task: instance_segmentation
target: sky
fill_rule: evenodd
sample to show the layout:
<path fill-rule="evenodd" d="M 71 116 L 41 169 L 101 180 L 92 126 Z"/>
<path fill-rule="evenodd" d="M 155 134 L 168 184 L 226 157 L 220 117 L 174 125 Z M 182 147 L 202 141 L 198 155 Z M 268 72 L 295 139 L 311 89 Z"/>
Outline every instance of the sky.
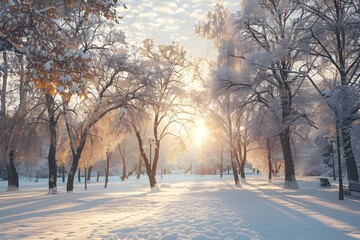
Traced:
<path fill-rule="evenodd" d="M 124 0 L 128 9 L 121 12 L 124 17 L 121 22 L 122 28 L 126 35 L 130 43 L 142 43 L 143 39 L 150 38 L 154 39 L 155 44 L 169 44 L 173 41 L 179 42 L 187 51 L 187 56 L 191 58 L 201 56 L 206 56 L 213 51 L 211 40 L 202 39 L 195 34 L 194 25 L 199 21 L 203 20 L 207 11 L 213 11 L 216 3 L 220 2 L 232 10 L 239 10 L 240 0 L 210 1 L 212 0 L 135 0 Z"/>

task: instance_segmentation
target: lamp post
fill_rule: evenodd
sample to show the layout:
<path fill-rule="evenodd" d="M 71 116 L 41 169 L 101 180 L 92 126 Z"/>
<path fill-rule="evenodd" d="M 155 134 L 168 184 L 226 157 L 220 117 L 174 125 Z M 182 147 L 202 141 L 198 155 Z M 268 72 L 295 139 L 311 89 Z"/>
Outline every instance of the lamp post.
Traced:
<path fill-rule="evenodd" d="M 336 180 L 335 169 L 335 164 L 334 155 L 335 151 L 334 144 L 334 137 L 330 136 L 330 137 L 326 135 L 324 135 L 324 137 L 327 141 L 329 145 L 330 143 L 331 150 L 330 150 L 332 162 L 333 176 L 334 181 Z"/>
<path fill-rule="evenodd" d="M 331 147 L 331 153 L 332 163 L 333 173 L 333 177 L 334 181 L 336 181 L 335 168 L 334 154 L 335 150 L 334 145 L 334 141 L 332 140 L 330 141 Z"/>
<path fill-rule="evenodd" d="M 341 158 L 340 139 L 339 125 L 339 121 L 337 119 L 336 124 L 336 148 L 338 163 L 339 184 L 339 200 L 344 200 L 343 183 L 342 175 Z M 332 162 L 333 168 L 333 172 L 334 180 L 336 180 L 335 171 L 335 167 L 334 152 L 335 154 L 334 139 L 333 141 L 330 137 L 331 151 Z M 326 135 L 325 138 L 329 140 L 329 139 Z"/>

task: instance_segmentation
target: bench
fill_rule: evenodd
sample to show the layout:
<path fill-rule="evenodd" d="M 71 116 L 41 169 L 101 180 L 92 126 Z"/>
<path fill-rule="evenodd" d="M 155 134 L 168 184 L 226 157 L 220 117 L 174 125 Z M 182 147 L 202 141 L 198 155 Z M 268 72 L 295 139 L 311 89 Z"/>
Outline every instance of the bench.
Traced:
<path fill-rule="evenodd" d="M 322 187 L 331 187 L 331 185 L 328 179 L 329 178 L 319 178 L 321 186 Z"/>
<path fill-rule="evenodd" d="M 352 196 L 352 192 L 355 192 L 360 193 L 360 183 L 354 182 L 351 183 L 350 182 L 348 186 L 344 186 L 344 194 L 347 195 Z"/>

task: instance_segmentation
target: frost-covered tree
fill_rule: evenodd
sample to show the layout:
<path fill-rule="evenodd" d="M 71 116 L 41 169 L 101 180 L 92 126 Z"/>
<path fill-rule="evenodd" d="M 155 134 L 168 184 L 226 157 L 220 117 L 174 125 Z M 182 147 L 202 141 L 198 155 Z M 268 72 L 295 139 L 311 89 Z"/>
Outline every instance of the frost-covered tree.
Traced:
<path fill-rule="evenodd" d="M 57 176 L 56 161 L 56 144 L 57 138 L 56 127 L 58 116 L 55 96 L 60 95 L 67 98 L 73 94 L 83 94 L 85 81 L 93 75 L 89 57 L 88 50 L 99 47 L 97 43 L 97 26 L 108 20 L 118 21 L 116 7 L 120 5 L 126 6 L 120 1 L 111 0 L 93 1 L 57 1 L 53 2 L 34 0 L 36 1 L 13 1 L 3 0 L 0 9 L 1 22 L 0 27 L 0 50 L 11 50 L 26 56 L 29 66 L 28 78 L 35 83 L 37 88 L 42 90 L 45 96 L 48 116 L 50 139 L 48 159 L 49 165 L 49 192 L 56 193 L 56 180 Z"/>
<path fill-rule="evenodd" d="M 243 91 L 238 91 L 235 89 L 230 89 L 228 85 L 224 84 L 223 80 L 227 79 L 229 74 L 236 73 L 240 69 L 240 65 L 228 53 L 235 51 L 235 47 L 233 31 L 233 24 L 231 14 L 220 4 L 216 4 L 214 13 L 208 12 L 206 15 L 206 21 L 199 22 L 196 26 L 196 31 L 200 36 L 208 38 L 214 41 L 215 47 L 219 49 L 219 53 L 217 61 L 217 69 L 213 72 L 212 87 L 211 91 L 214 99 L 215 108 L 211 110 L 211 115 L 216 119 L 217 124 L 224 125 L 227 136 L 227 145 L 232 145 L 231 149 L 232 155 L 236 161 L 239 167 L 241 178 L 245 178 L 245 173 L 244 169 L 247 157 L 248 150 L 248 145 L 250 142 L 250 123 L 249 119 L 252 111 L 247 106 L 242 103 L 246 98 Z M 233 175 L 236 183 L 237 176 Z M 224 109 L 228 109 L 228 114 Z M 224 117 L 229 114 L 229 118 Z"/>
<path fill-rule="evenodd" d="M 240 127 L 236 125 L 236 118 L 238 111 L 235 109 L 239 106 L 236 102 L 236 96 L 232 93 L 235 91 L 229 91 L 221 84 L 222 76 L 221 76 L 215 72 L 221 71 L 222 72 L 236 70 L 237 66 L 233 60 L 227 56 L 228 49 L 234 47 L 232 35 L 233 26 L 231 20 L 230 13 L 220 3 L 216 4 L 214 13 L 208 11 L 205 17 L 206 19 L 198 23 L 195 27 L 195 32 L 202 37 L 210 39 L 214 42 L 215 47 L 219 49 L 219 53 L 215 69 L 212 74 L 216 75 L 212 79 L 211 90 L 214 101 L 210 108 L 207 108 L 214 123 L 214 126 L 218 126 L 219 128 L 212 132 L 217 135 L 216 139 L 222 139 L 223 143 L 227 146 L 230 152 L 230 161 L 233 172 L 235 184 L 236 186 L 240 185 L 237 169 L 237 165 L 235 159 L 239 160 L 236 141 L 234 131 Z M 218 130 L 222 132 L 221 134 Z"/>
<path fill-rule="evenodd" d="M 128 134 L 122 137 L 118 145 L 117 144 L 117 149 L 119 153 L 119 158 L 121 161 L 122 173 L 120 177 L 121 181 L 124 181 L 129 175 L 129 173 L 131 173 L 135 170 L 138 163 L 138 156 L 139 156 L 137 144 L 136 139 L 132 139 Z"/>
<path fill-rule="evenodd" d="M 254 142 L 258 141 L 260 136 L 257 131 L 254 130 L 258 128 L 256 124 L 257 111 L 251 106 L 244 106 L 237 109 L 237 116 L 235 120 L 235 124 L 236 128 L 235 131 L 236 155 L 239 166 L 240 175 L 242 179 L 246 179 L 245 172 L 245 167 L 248 162 L 248 156 L 250 152 L 256 150 L 253 146 Z"/>
<path fill-rule="evenodd" d="M 224 20 L 219 20 L 217 9 L 213 17 L 220 24 L 214 24 L 212 20 L 202 26 L 209 33 L 206 37 L 223 36 L 223 30 L 235 23 L 235 27 L 230 30 L 230 38 L 224 39 L 218 37 L 219 41 L 224 43 L 219 46 L 221 62 L 216 73 L 217 77 L 218 87 L 227 91 L 241 91 L 246 97 L 243 105 L 252 105 L 257 104 L 262 107 L 268 108 L 278 121 L 275 127 L 279 136 L 285 161 L 285 187 L 294 188 L 298 187 L 296 183 L 294 161 L 291 149 L 291 136 L 292 126 L 302 118 L 311 123 L 304 112 L 294 104 L 296 100 L 306 96 L 302 88 L 305 77 L 299 72 L 306 58 L 305 54 L 298 50 L 300 44 L 298 40 L 302 33 L 298 29 L 303 12 L 294 1 L 284 1 L 271 0 L 267 1 L 244 1 L 240 12 Z"/>
<path fill-rule="evenodd" d="M 185 54 L 185 50 L 177 43 L 155 46 L 152 40 L 148 39 L 144 41 L 142 49 L 141 71 L 137 73 L 137 77 L 145 83 L 146 87 L 141 97 L 133 107 L 133 111 L 128 113 L 128 120 L 137 138 L 141 156 L 144 161 L 150 184 L 152 190 L 156 185 L 156 172 L 160 156 L 161 144 L 165 137 L 170 136 L 177 138 L 180 136 L 180 132 L 174 131 L 174 127 L 181 129 L 187 119 L 187 115 L 181 100 L 185 95 L 186 91 L 186 83 L 184 79 L 184 71 L 187 65 Z M 145 146 L 149 144 L 152 151 L 151 161 L 145 150 Z M 144 132 L 145 126 L 149 126 L 150 132 Z"/>
<path fill-rule="evenodd" d="M 294 104 L 296 100 L 305 97 L 306 92 L 302 92 L 304 77 L 298 72 L 307 57 L 298 50 L 300 45 L 299 38 L 302 34 L 298 29 L 303 12 L 294 1 L 283 1 L 272 0 L 258 2 L 250 1 L 246 1 L 236 18 L 236 24 L 239 38 L 244 46 L 252 44 L 253 48 L 249 49 L 243 49 L 241 59 L 244 58 L 249 71 L 248 73 L 252 79 L 245 80 L 246 87 L 251 89 L 251 93 L 248 102 L 256 100 L 271 110 L 278 120 L 277 130 L 282 148 L 285 164 L 285 187 L 297 188 L 295 173 L 294 160 L 291 145 L 291 136 L 292 126 L 301 118 L 307 118 L 304 112 Z"/>
<path fill-rule="evenodd" d="M 137 79 L 132 78 L 128 71 L 133 71 L 133 64 L 130 64 L 125 52 L 119 53 L 114 53 L 112 49 L 102 49 L 102 53 L 98 60 L 97 73 L 94 79 L 87 84 L 87 97 L 82 100 L 80 104 L 77 103 L 78 99 L 68 100 L 64 99 L 65 113 L 65 118 L 72 156 L 72 162 L 68 177 L 67 187 L 67 191 L 72 191 L 75 174 L 78 167 L 80 158 L 92 128 L 104 117 L 112 111 L 120 109 L 126 109 L 132 99 L 137 98 L 138 91 L 144 87 Z M 74 118 L 74 113 L 81 115 L 80 122 L 78 116 L 76 122 L 72 121 Z M 119 51 L 119 48 L 114 50 Z"/>
<path fill-rule="evenodd" d="M 334 0 L 319 0 L 313 1 L 301 0 L 297 0 L 300 6 L 306 11 L 307 21 L 303 23 L 302 28 L 305 33 L 302 41 L 308 45 L 303 50 L 312 57 L 317 64 L 317 69 L 306 69 L 309 79 L 319 93 L 325 98 L 336 117 L 336 123 L 341 131 L 341 133 L 349 183 L 352 181 L 358 182 L 359 178 L 358 169 L 354 152 L 354 145 L 351 140 L 357 136 L 354 136 L 353 122 L 360 119 L 359 108 L 360 110 L 360 91 L 359 87 L 360 73 L 360 7 L 358 1 Z"/>
<path fill-rule="evenodd" d="M 18 175 L 16 169 L 15 159 L 21 159 L 24 155 L 24 148 L 31 150 L 23 144 L 25 139 L 29 140 L 31 136 L 35 136 L 36 126 L 29 126 L 31 109 L 38 104 L 36 100 L 29 101 L 35 97 L 34 92 L 31 91 L 29 80 L 26 76 L 25 63 L 23 56 L 7 50 L 2 50 L 1 69 L 2 83 L 1 81 L 0 126 L 1 133 L 0 140 L 0 152 L 1 160 L 4 162 L 8 172 L 8 190 L 14 190 L 18 189 Z M 32 154 L 29 154 L 29 161 L 34 160 Z M 34 147 L 33 152 L 38 153 Z M 25 131 L 27 127 L 29 127 L 29 131 Z M 34 143 L 36 142 L 34 138 Z"/>

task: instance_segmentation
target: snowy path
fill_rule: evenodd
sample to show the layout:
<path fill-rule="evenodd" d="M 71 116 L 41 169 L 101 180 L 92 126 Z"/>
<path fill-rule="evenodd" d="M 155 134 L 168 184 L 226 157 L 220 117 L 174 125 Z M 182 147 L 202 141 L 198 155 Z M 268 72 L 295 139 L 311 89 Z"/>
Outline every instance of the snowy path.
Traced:
<path fill-rule="evenodd" d="M 211 192 L 211 188 L 204 191 L 205 184 L 192 182 L 187 186 L 182 184 L 166 185 L 161 185 L 162 192 L 151 194 L 150 199 L 154 198 L 158 200 L 154 203 L 156 208 L 147 221 L 139 226 L 127 228 L 116 234 L 119 239 L 131 238 L 160 239 L 261 239 L 256 232 L 251 231 L 243 220 L 231 209 L 227 205 L 223 204 L 222 198 Z M 211 186 L 215 189 L 224 184 L 219 181 L 218 186 Z"/>
<path fill-rule="evenodd" d="M 19 192 L 3 192 L 3 182 L 0 187 L 0 222 L 1 226 L 0 239 L 169 239 L 270 239 L 283 240 L 310 239 L 360 239 L 360 200 L 356 199 L 337 200 L 336 187 L 326 189 L 318 187 L 316 180 L 310 178 L 300 181 L 301 190 L 288 190 L 281 188 L 282 179 L 275 180 L 271 184 L 261 177 L 252 176 L 239 188 L 234 188 L 230 176 L 225 176 L 224 181 L 215 176 L 187 176 L 184 180 L 183 176 L 166 176 L 160 185 L 161 192 L 150 192 L 144 178 L 144 183 L 129 182 L 121 183 L 114 179 L 109 185 L 108 189 L 103 189 L 102 184 L 92 183 L 86 192 L 81 185 L 76 187 L 76 192 L 67 194 L 60 185 L 60 192 L 57 196 L 44 194 L 44 186 L 36 188 L 32 185 L 23 187 Z"/>

